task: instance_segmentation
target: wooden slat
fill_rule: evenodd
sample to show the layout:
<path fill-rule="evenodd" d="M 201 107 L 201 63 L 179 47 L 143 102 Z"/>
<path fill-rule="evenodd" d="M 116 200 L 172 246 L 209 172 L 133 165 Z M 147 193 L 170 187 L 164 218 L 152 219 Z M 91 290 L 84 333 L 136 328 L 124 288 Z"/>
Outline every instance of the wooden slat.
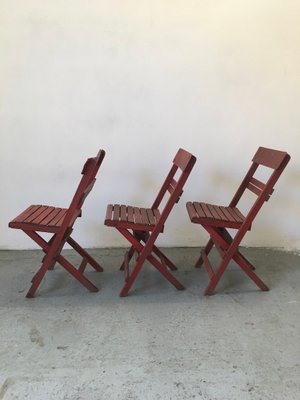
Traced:
<path fill-rule="evenodd" d="M 210 212 L 214 218 L 215 219 L 222 219 L 219 214 L 217 210 L 218 207 L 210 204 L 207 204 L 207 206 Z"/>
<path fill-rule="evenodd" d="M 285 159 L 289 159 L 291 157 L 285 152 L 284 152 L 267 148 L 261 147 L 260 146 L 253 158 L 252 161 L 258 164 L 260 164 L 273 169 L 278 169 L 281 165 Z"/>
<path fill-rule="evenodd" d="M 200 203 L 200 205 L 207 219 L 208 218 L 213 218 L 213 216 L 210 211 L 207 204 L 205 203 Z"/>
<path fill-rule="evenodd" d="M 183 171 L 185 170 L 191 159 L 191 158 L 195 158 L 192 154 L 180 148 L 174 158 L 173 163 Z"/>
<path fill-rule="evenodd" d="M 127 221 L 127 214 L 126 207 L 127 209 L 126 205 L 121 205 L 120 216 L 121 221 Z"/>
<path fill-rule="evenodd" d="M 232 222 L 236 222 L 240 223 L 241 221 L 237 214 L 236 213 L 234 208 L 232 208 L 228 207 L 227 210 L 230 215 L 232 219 L 231 220 Z"/>
<path fill-rule="evenodd" d="M 207 218 L 207 216 L 204 211 L 202 207 L 201 206 L 202 202 L 201 204 L 197 202 L 195 202 L 193 203 L 196 210 L 198 214 L 199 218 Z"/>
<path fill-rule="evenodd" d="M 113 210 L 113 205 L 111 204 L 110 203 L 107 207 L 105 219 L 105 221 L 109 221 L 112 220 Z"/>
<path fill-rule="evenodd" d="M 131 206 L 127 206 L 127 211 L 128 215 L 127 219 L 128 217 L 128 222 L 133 223 L 134 223 L 134 216 L 133 207 Z"/>
<path fill-rule="evenodd" d="M 167 190 L 168 190 L 171 195 L 174 191 L 176 187 L 177 183 L 177 181 L 176 180 L 172 178 L 172 180 L 170 182 Z"/>
<path fill-rule="evenodd" d="M 259 188 L 262 190 L 264 190 L 266 186 L 264 183 L 257 179 L 253 177 L 251 177 L 249 181 L 250 183 Z"/>
<path fill-rule="evenodd" d="M 20 214 L 11 221 L 12 222 L 21 222 L 25 220 L 31 215 L 34 213 L 37 208 L 41 207 L 41 205 L 32 205 L 30 206 Z"/>
<path fill-rule="evenodd" d="M 155 217 L 156 223 L 157 223 L 160 218 L 160 213 L 158 209 L 153 209 L 153 212 Z"/>
<path fill-rule="evenodd" d="M 147 213 L 145 208 L 141 208 L 140 210 L 142 219 L 142 224 L 145 225 L 150 225 L 150 221 L 149 221 Z"/>
<path fill-rule="evenodd" d="M 247 188 L 252 192 L 258 196 L 260 196 L 262 192 L 262 190 L 256 186 L 249 182 L 247 185 Z"/>
<path fill-rule="evenodd" d="M 194 204 L 191 202 L 187 202 L 186 205 L 187 210 L 190 218 L 192 222 L 193 221 L 196 221 L 198 217 L 198 213 L 196 211 Z"/>
<path fill-rule="evenodd" d="M 142 225 L 142 217 L 140 211 L 141 210 L 137 207 L 132 208 L 134 209 L 134 220 L 136 224 L 138 224 Z"/>
<path fill-rule="evenodd" d="M 240 211 L 238 208 L 235 208 L 235 211 L 241 222 L 244 222 L 245 218 L 245 217 Z"/>
<path fill-rule="evenodd" d="M 230 219 L 230 213 L 228 216 L 227 207 L 220 206 L 219 209 L 220 215 L 222 216 L 221 220 L 222 218 L 222 221 L 227 221 L 228 219 L 229 217 Z"/>
<path fill-rule="evenodd" d="M 233 208 L 229 207 L 220 206 L 220 208 L 226 217 L 227 221 L 234 222 L 236 222 L 236 218 L 233 215 L 231 211 L 231 209 Z"/>
<path fill-rule="evenodd" d="M 113 207 L 113 219 L 114 221 L 118 221 L 120 217 L 120 206 L 117 204 L 116 203 Z"/>
<path fill-rule="evenodd" d="M 45 206 L 39 205 L 35 206 L 33 206 L 33 207 L 30 214 L 29 212 L 27 216 L 23 215 L 23 216 L 22 220 L 21 217 L 22 213 L 19 217 L 17 217 L 16 221 L 21 222 L 25 222 L 23 221 L 30 222 L 40 213 L 42 213 L 45 208 Z"/>
<path fill-rule="evenodd" d="M 151 225 L 155 225 L 156 224 L 155 219 L 155 217 L 152 209 L 146 209 L 147 214 L 149 221 L 149 222 Z"/>
<path fill-rule="evenodd" d="M 60 226 L 68 210 L 66 209 L 61 209 L 59 213 L 56 216 L 51 222 L 51 226 Z"/>
<path fill-rule="evenodd" d="M 28 218 L 27 217 L 26 222 L 30 222 L 35 224 L 39 224 L 54 208 L 55 207 L 43 206 L 42 206 L 33 214 Z"/>
<path fill-rule="evenodd" d="M 54 208 L 43 221 L 42 221 L 44 225 L 52 225 L 51 223 L 54 218 L 60 213 L 61 209 L 59 208 Z"/>

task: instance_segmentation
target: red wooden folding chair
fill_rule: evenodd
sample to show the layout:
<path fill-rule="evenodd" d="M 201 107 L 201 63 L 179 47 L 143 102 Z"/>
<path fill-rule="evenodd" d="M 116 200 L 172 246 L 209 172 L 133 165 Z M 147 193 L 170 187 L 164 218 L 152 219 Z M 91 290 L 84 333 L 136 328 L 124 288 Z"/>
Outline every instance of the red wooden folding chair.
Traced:
<path fill-rule="evenodd" d="M 45 254 L 40 268 L 32 280 L 32 284 L 28 292 L 26 297 L 33 297 L 47 270 L 53 269 L 56 261 L 79 281 L 83 285 L 92 292 L 96 292 L 99 290 L 83 274 L 87 263 L 98 272 L 102 272 L 103 268 L 71 237 L 73 226 L 77 218 L 81 216 L 81 210 L 84 202 L 87 196 L 92 189 L 95 182 L 97 173 L 104 158 L 105 154 L 105 150 L 100 150 L 96 157 L 88 159 L 84 165 L 82 172 L 82 177 L 70 205 L 68 209 L 49 206 L 47 205 L 32 205 L 15 218 L 9 223 L 9 227 L 22 230 L 41 247 Z M 82 257 L 82 262 L 78 269 L 60 254 L 66 242 Z M 47 241 L 36 232 L 51 233 L 51 238 Z"/>
<path fill-rule="evenodd" d="M 206 296 L 212 294 L 229 263 L 233 259 L 239 266 L 256 284 L 260 289 L 265 291 L 269 290 L 268 288 L 255 273 L 253 265 L 243 256 L 239 250 L 239 246 L 247 231 L 251 229 L 252 224 L 255 218 L 265 201 L 268 201 L 273 192 L 273 188 L 290 159 L 290 156 L 285 152 L 259 147 L 252 160 L 252 164 L 249 170 L 230 203 L 229 206 L 221 206 L 198 202 L 188 202 L 186 206 L 191 222 L 202 225 L 210 235 L 210 239 L 200 254 L 196 267 L 200 267 L 203 263 L 210 279 L 210 281 L 205 291 Z M 255 194 L 255 200 L 251 207 L 248 207 L 248 212 L 244 215 L 237 206 L 246 190 L 248 189 Z M 220 255 L 221 260 L 215 272 L 208 258 L 208 255 L 214 246 Z M 264 178 L 264 182 L 253 175 L 262 170 L 261 166 L 267 167 L 268 177 Z M 235 233 L 233 237 L 227 229 L 233 229 Z"/>
<path fill-rule="evenodd" d="M 108 205 L 105 221 L 105 225 L 115 227 L 131 244 L 130 249 L 126 252 L 121 269 L 125 271 L 125 282 L 119 296 L 126 296 L 144 263 L 146 259 L 172 284 L 179 290 L 184 289 L 183 285 L 169 272 L 168 268 L 175 271 L 177 268 L 161 250 L 154 244 L 159 234 L 163 232 L 165 222 L 171 211 L 175 203 L 179 201 L 185 183 L 195 163 L 196 159 L 193 155 L 183 149 L 179 149 L 173 161 L 173 164 L 151 208 L 143 208 L 118 204 L 112 205 Z M 135 253 L 137 257 L 131 272 L 129 269 L 129 263 Z M 159 208 L 162 204 L 162 200 L 165 204 L 161 211 Z"/>

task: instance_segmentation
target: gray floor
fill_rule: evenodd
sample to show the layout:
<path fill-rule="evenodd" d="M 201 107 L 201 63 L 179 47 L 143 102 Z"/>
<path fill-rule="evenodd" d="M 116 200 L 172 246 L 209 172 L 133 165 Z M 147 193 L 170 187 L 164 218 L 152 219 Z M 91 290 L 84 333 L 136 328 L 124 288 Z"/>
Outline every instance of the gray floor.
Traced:
<path fill-rule="evenodd" d="M 125 298 L 117 297 L 124 276 L 118 270 L 123 249 L 101 249 L 90 251 L 105 267 L 105 273 L 88 272 L 88 276 L 101 290 L 97 293 L 89 293 L 58 266 L 47 274 L 35 299 L 24 299 L 30 280 L 41 259 L 40 251 L 0 251 L 0 308 L 1 328 L 0 399 L 63 400 L 146 399 L 265 400 L 300 399 L 300 267 L 299 254 L 266 249 L 244 249 L 244 253 L 257 267 L 257 272 L 270 287 L 270 292 L 260 292 L 241 270 L 233 266 L 227 271 L 213 296 L 205 298 L 202 294 L 207 282 L 205 271 L 192 268 L 197 256 L 197 249 L 171 249 L 165 250 L 180 268 L 175 274 L 186 287 L 186 291 L 177 291 L 162 278 L 151 266 L 145 265 L 129 296 Z M 77 260 L 72 252 L 66 251 L 71 260 Z"/>

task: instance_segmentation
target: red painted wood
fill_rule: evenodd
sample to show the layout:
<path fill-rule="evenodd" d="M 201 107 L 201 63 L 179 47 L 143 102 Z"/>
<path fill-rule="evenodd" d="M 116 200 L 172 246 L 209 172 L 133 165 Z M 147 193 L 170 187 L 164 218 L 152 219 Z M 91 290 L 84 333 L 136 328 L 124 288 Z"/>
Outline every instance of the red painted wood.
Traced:
<path fill-rule="evenodd" d="M 22 230 L 33 240 L 39 245 L 46 254 L 38 271 L 34 276 L 31 286 L 26 297 L 33 297 L 45 274 L 49 269 L 53 269 L 54 264 L 57 262 L 64 268 L 83 285 L 89 290 L 94 292 L 98 290 L 87 278 L 82 275 L 87 263 L 97 271 L 103 271 L 103 268 L 76 242 L 72 239 L 71 234 L 73 230 L 73 226 L 77 218 L 81 216 L 81 208 L 86 198 L 93 188 L 99 168 L 105 156 L 105 150 L 100 150 L 96 157 L 87 159 L 82 170 L 82 177 L 71 202 L 69 208 L 61 208 L 45 205 L 31 205 L 9 223 L 9 227 Z M 78 270 L 60 254 L 67 241 L 82 258 L 82 262 Z M 44 240 L 37 232 L 52 233 L 53 235 L 48 242 Z M 112 209 L 108 207 L 107 217 L 110 217 Z"/>
<path fill-rule="evenodd" d="M 284 169 L 290 158 L 289 154 L 285 152 L 266 148 L 262 147 L 259 147 L 257 151 L 252 160 L 255 163 L 274 169 L 278 170 L 279 169 Z"/>
<path fill-rule="evenodd" d="M 212 294 L 215 288 L 231 260 L 234 260 L 239 266 L 261 290 L 268 290 L 268 288 L 254 272 L 254 267 L 241 253 L 239 249 L 240 244 L 248 230 L 250 230 L 253 222 L 265 201 L 269 199 L 274 190 L 274 186 L 290 159 L 290 156 L 285 152 L 259 147 L 253 158 L 253 162 L 228 206 L 220 206 L 197 202 L 188 202 L 186 206 L 191 222 L 199 224 L 208 232 L 210 239 L 202 252 L 196 264 L 197 267 L 204 263 L 210 279 L 210 282 L 206 289 L 205 294 Z M 241 212 L 237 206 L 247 189 L 251 190 L 257 196 L 245 216 Z M 209 253 L 214 246 L 217 249 L 221 258 L 220 262 L 215 272 L 212 272 L 208 258 Z M 267 167 L 271 169 L 269 177 L 263 182 L 254 176 L 260 166 Z M 236 234 L 232 237 L 227 229 L 232 229 L 236 230 Z"/>
<path fill-rule="evenodd" d="M 176 267 L 154 244 L 159 234 L 163 232 L 165 223 L 171 211 L 183 192 L 183 188 L 187 180 L 196 161 L 196 158 L 191 153 L 179 148 L 169 172 L 158 193 L 151 207 L 152 208 L 141 208 L 134 206 L 126 205 L 127 214 L 127 218 L 115 219 L 112 214 L 111 208 L 116 206 L 108 205 L 105 221 L 105 225 L 114 227 L 130 242 L 131 247 L 122 264 L 120 269 L 127 269 L 127 261 L 131 261 L 135 249 L 139 255 L 120 293 L 121 296 L 125 296 L 129 290 L 141 269 L 146 259 L 172 284 L 179 290 L 184 288 L 173 276 L 167 269 L 176 270 Z M 178 171 L 178 175 L 175 181 L 174 176 Z M 160 261 L 152 255 L 154 254 L 159 257 Z M 164 202 L 164 206 L 160 205 Z"/>
<path fill-rule="evenodd" d="M 127 210 L 128 214 L 127 215 L 128 222 L 131 224 L 134 224 L 134 218 L 133 207 L 129 206 L 128 205 Z"/>

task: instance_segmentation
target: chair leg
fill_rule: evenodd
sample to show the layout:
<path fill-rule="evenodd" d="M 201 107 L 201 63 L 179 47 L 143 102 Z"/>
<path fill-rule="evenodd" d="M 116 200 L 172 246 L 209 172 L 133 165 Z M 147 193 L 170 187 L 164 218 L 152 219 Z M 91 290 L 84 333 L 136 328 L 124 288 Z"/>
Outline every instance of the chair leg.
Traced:
<path fill-rule="evenodd" d="M 158 271 L 178 290 L 185 290 L 185 288 L 168 270 L 168 269 L 163 266 L 154 256 L 150 254 L 147 258 Z"/>
<path fill-rule="evenodd" d="M 96 262 L 96 260 L 87 253 L 72 237 L 70 237 L 67 239 L 67 243 L 70 244 L 75 251 L 82 256 L 85 261 L 92 266 L 95 270 L 99 272 L 103 272 L 103 268 Z M 84 272 L 85 267 L 84 266 L 83 271 L 81 272 Z"/>
<path fill-rule="evenodd" d="M 213 292 L 223 274 L 228 265 L 230 261 L 230 257 L 229 259 L 225 257 L 220 263 L 218 268 L 204 292 L 204 295 L 211 295 Z"/>
<path fill-rule="evenodd" d="M 132 247 L 137 250 L 140 254 L 132 271 L 128 278 L 125 282 L 120 292 L 120 297 L 126 296 L 142 267 L 146 259 L 148 259 L 162 274 L 165 278 L 179 290 L 183 290 L 184 286 L 168 271 L 168 269 L 163 266 L 151 253 L 153 246 L 149 249 L 148 249 L 140 243 L 138 239 L 125 229 L 117 228 L 123 236 L 132 243 Z"/>
<path fill-rule="evenodd" d="M 212 239 L 209 239 L 209 240 L 206 245 L 204 249 L 203 250 L 207 257 L 214 245 L 214 243 Z M 197 261 L 195 265 L 195 268 L 200 268 L 203 263 L 203 258 L 200 251 L 200 256 Z"/>
<path fill-rule="evenodd" d="M 240 267 L 254 282 L 261 290 L 265 291 L 269 291 L 269 289 L 261 279 L 256 275 L 254 271 L 254 267 L 250 264 L 246 258 L 239 253 L 238 253 L 233 256 L 233 259 L 237 262 Z"/>
<path fill-rule="evenodd" d="M 141 258 L 137 262 L 130 275 L 129 275 L 122 288 L 119 295 L 122 297 L 126 296 L 142 267 L 144 262 Z"/>
<path fill-rule="evenodd" d="M 62 256 L 58 256 L 57 260 L 62 267 L 66 269 L 69 273 L 91 292 L 98 292 L 98 288 L 81 273 L 67 260 Z"/>
<path fill-rule="evenodd" d="M 268 291 L 269 289 L 259 277 L 254 273 L 252 266 L 236 249 L 239 247 L 235 244 L 231 246 L 228 245 L 227 251 L 223 253 L 222 261 L 221 261 L 217 270 L 211 280 L 204 293 L 206 295 L 211 295 L 213 292 L 223 274 L 229 263 L 232 258 L 240 267 L 249 277 L 249 278 L 253 280 L 260 289 L 264 291 Z M 234 251 L 237 251 L 235 254 Z M 222 244 L 224 245 L 224 241 Z"/>
<path fill-rule="evenodd" d="M 125 253 L 127 253 L 127 258 L 128 264 L 132 258 L 134 254 L 135 250 L 134 246 L 131 246 L 129 250 Z M 120 269 L 122 272 L 125 268 L 125 255 L 122 263 L 120 267 Z"/>
<path fill-rule="evenodd" d="M 26 295 L 27 298 L 33 298 L 36 291 L 41 282 L 49 268 L 49 266 L 53 265 L 53 259 L 46 256 L 46 257 L 43 263 L 38 271 L 34 276 L 32 280 L 32 284 L 29 290 Z"/>
<path fill-rule="evenodd" d="M 169 258 L 158 248 L 154 245 L 153 246 L 153 253 L 155 253 L 158 257 L 163 259 L 166 264 L 170 269 L 174 271 L 178 269 L 177 268 Z"/>

